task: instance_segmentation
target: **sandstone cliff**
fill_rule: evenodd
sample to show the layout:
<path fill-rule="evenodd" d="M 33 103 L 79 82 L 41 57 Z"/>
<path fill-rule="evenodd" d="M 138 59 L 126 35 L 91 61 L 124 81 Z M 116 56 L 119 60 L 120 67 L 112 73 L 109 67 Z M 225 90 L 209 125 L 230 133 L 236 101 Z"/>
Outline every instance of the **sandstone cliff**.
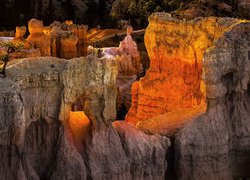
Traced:
<path fill-rule="evenodd" d="M 250 43 L 250 22 L 241 23 L 233 27 L 227 32 L 205 53 L 203 63 L 204 67 L 203 78 L 206 86 L 207 96 L 207 111 L 204 115 L 194 119 L 195 120 L 175 136 L 176 166 L 176 170 L 180 179 L 232 179 L 249 178 L 250 174 L 249 170 L 250 164 L 250 55 Z"/>
<path fill-rule="evenodd" d="M 250 22 L 246 21 L 228 18 L 199 18 L 192 21 L 181 21 L 173 18 L 169 15 L 164 13 L 156 13 L 149 18 L 150 22 L 145 35 L 145 42 L 151 61 L 150 68 L 144 78 L 132 85 L 132 106 L 125 120 L 135 125 L 151 135 L 157 133 L 173 138 L 172 149 L 169 156 L 172 161 L 171 167 L 167 174 L 168 178 L 205 180 L 218 179 L 234 179 L 249 178 L 250 156 L 250 67 L 249 45 L 250 39 Z"/>
<path fill-rule="evenodd" d="M 126 118 L 127 121 L 134 124 L 174 110 L 186 108 L 191 108 L 205 103 L 206 93 L 203 80 L 202 79 L 202 62 L 204 52 L 210 47 L 227 31 L 233 26 L 234 26 L 242 22 L 235 19 L 225 18 L 223 19 L 211 17 L 202 19 L 199 18 L 191 21 L 183 21 L 172 18 L 171 15 L 163 13 L 157 13 L 149 17 L 149 25 L 146 30 L 145 37 L 145 43 L 150 59 L 150 69 L 147 71 L 146 76 L 139 81 L 133 84 L 132 91 L 132 97 L 133 99 L 132 106 Z"/>
<path fill-rule="evenodd" d="M 165 157 L 169 142 L 168 138 L 157 136 L 149 136 L 140 132 L 135 128 L 125 123 L 115 123 L 114 128 L 111 123 L 116 118 L 115 109 L 116 89 L 115 82 L 118 71 L 115 61 L 111 59 L 99 58 L 94 54 L 84 58 L 68 60 L 53 58 L 36 58 L 13 61 L 7 69 L 7 78 L 0 78 L 0 161 L 0 169 L 1 179 L 107 179 L 141 179 L 145 178 L 164 179 L 167 166 Z M 86 114 L 80 118 L 77 114 Z"/>

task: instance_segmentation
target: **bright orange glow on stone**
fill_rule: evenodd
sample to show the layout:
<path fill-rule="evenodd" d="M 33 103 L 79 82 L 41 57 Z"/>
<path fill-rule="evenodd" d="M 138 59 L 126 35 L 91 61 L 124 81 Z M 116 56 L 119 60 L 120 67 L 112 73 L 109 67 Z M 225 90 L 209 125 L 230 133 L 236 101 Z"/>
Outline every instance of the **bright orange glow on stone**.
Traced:
<path fill-rule="evenodd" d="M 88 131 L 90 127 L 90 121 L 83 111 L 71 111 L 70 113 L 70 117 L 69 122 L 73 138 L 75 144 L 78 150 L 81 150 L 83 146 L 83 142 L 86 137 L 87 137 Z"/>
<path fill-rule="evenodd" d="M 132 105 L 126 117 L 126 121 L 134 125 L 158 116 L 171 112 L 178 112 L 177 110 L 189 109 L 190 113 L 186 112 L 185 113 L 187 117 L 193 113 L 198 112 L 195 108 L 201 105 L 206 107 L 206 88 L 202 78 L 202 68 L 203 56 L 206 50 L 213 46 L 214 43 L 227 31 L 235 24 L 240 22 L 236 20 L 233 20 L 226 25 L 217 18 L 210 17 L 193 21 L 182 21 L 174 19 L 165 14 L 161 14 L 160 16 L 151 16 L 149 19 L 149 25 L 146 30 L 145 35 L 145 43 L 150 59 L 150 69 L 147 71 L 146 76 L 139 81 L 133 84 L 131 93 L 132 95 Z M 157 123 L 150 122 L 151 126 L 146 125 L 149 128 L 156 125 L 157 127 Z M 173 121 L 177 121 L 178 117 L 175 117 Z M 180 122 L 183 117 L 184 116 L 180 115 Z"/>
<path fill-rule="evenodd" d="M 138 128 L 144 131 L 152 134 L 157 133 L 163 135 L 169 136 L 173 135 L 177 132 L 183 128 L 190 122 L 194 119 L 201 115 L 205 113 L 206 109 L 206 105 L 204 102 L 203 104 L 191 108 L 181 109 L 175 110 L 155 117 L 148 120 L 142 121 L 140 121 L 137 125 Z"/>
<path fill-rule="evenodd" d="M 94 29 L 89 30 L 87 36 L 88 41 L 89 39 L 89 43 L 97 41 L 101 41 L 103 39 L 108 38 L 115 35 L 115 34 L 119 34 L 126 33 L 126 31 L 124 30 L 111 29 L 107 29 L 103 30 L 94 28 Z"/>

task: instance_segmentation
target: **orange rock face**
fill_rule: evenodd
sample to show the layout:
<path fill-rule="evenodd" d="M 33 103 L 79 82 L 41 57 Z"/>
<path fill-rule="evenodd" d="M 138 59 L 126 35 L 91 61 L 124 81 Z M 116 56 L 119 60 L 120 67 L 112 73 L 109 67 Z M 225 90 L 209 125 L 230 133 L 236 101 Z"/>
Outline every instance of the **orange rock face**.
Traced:
<path fill-rule="evenodd" d="M 80 150 L 83 148 L 83 142 L 82 140 L 86 138 L 88 131 L 90 127 L 90 121 L 83 111 L 71 111 L 70 114 L 69 123 L 72 134 L 74 141 L 75 146 Z"/>
<path fill-rule="evenodd" d="M 27 39 L 30 43 L 32 43 L 35 49 L 40 49 L 41 55 L 44 56 L 49 56 L 51 55 L 50 44 L 50 37 L 46 34 L 43 32 L 44 28 L 43 22 L 36 19 L 31 19 L 28 24 L 28 27 L 30 34 Z"/>
<path fill-rule="evenodd" d="M 24 26 L 20 27 L 16 27 L 15 38 L 16 39 L 23 39 L 24 36 L 26 32 L 27 28 Z"/>
<path fill-rule="evenodd" d="M 139 81 L 133 84 L 131 93 L 132 95 L 132 106 L 126 117 L 126 121 L 134 124 L 174 110 L 194 107 L 204 103 L 206 95 L 205 88 L 202 78 L 202 62 L 204 53 L 222 34 L 228 30 L 230 26 L 238 22 L 234 19 L 225 23 L 217 18 L 201 18 L 190 21 L 183 21 L 172 18 L 169 14 L 163 13 L 157 13 L 150 16 L 149 21 L 149 25 L 145 34 L 145 43 L 151 61 L 150 68 L 147 72 L 146 76 Z"/>
<path fill-rule="evenodd" d="M 78 39 L 76 36 L 69 36 L 71 37 L 61 38 L 60 51 L 60 57 L 62 57 L 68 59 L 75 57 L 77 57 L 77 45 L 76 47 Z"/>
<path fill-rule="evenodd" d="M 84 25 L 77 25 L 73 24 L 69 26 L 70 31 L 73 32 L 74 35 L 78 38 L 77 47 L 77 56 L 79 57 L 88 55 L 87 54 L 87 33 L 88 27 Z"/>

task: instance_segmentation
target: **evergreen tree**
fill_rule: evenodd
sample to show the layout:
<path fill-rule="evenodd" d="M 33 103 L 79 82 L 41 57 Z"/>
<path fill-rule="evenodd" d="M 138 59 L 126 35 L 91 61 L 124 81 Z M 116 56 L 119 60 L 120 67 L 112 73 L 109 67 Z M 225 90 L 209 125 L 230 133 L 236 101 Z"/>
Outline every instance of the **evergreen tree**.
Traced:
<path fill-rule="evenodd" d="M 147 8 L 149 12 L 153 12 L 157 5 L 157 2 L 154 0 L 150 0 L 146 3 L 147 7 Z"/>
<path fill-rule="evenodd" d="M 134 18 L 138 16 L 138 15 L 137 11 L 138 13 L 137 8 L 136 2 L 132 2 L 129 7 L 128 10 L 128 15 L 132 18 Z"/>
<path fill-rule="evenodd" d="M 161 7 L 166 11 L 170 11 L 171 10 L 171 6 L 169 4 L 170 0 L 163 0 L 161 4 Z"/>

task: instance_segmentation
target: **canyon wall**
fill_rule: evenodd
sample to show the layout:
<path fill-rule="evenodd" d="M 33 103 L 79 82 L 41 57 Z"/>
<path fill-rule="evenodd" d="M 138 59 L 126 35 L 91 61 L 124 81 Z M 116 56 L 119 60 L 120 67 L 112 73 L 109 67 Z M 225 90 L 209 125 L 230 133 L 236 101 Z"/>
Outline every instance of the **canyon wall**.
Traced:
<path fill-rule="evenodd" d="M 203 115 L 194 119 L 195 120 L 175 136 L 175 151 L 176 173 L 179 179 L 242 179 L 250 177 L 249 167 L 250 167 L 250 22 L 243 22 L 234 26 L 227 32 L 205 53 L 203 63 L 204 68 L 203 77 L 206 86 L 207 112 Z"/>
<path fill-rule="evenodd" d="M 168 139 L 159 135 L 149 136 L 126 123 L 111 123 L 115 119 L 116 87 L 116 78 L 118 71 L 115 59 L 98 58 L 96 54 L 92 54 L 84 58 L 78 58 L 67 60 L 50 57 L 16 60 L 10 63 L 6 71 L 7 78 L 0 78 L 0 161 L 0 173 L 2 179 L 126 179 L 164 179 L 167 166 L 166 158 L 166 152 L 170 143 Z M 77 114 L 87 114 L 81 117 L 77 119 Z"/>
<path fill-rule="evenodd" d="M 141 78 L 141 80 L 133 84 L 132 91 L 132 106 L 126 117 L 126 121 L 135 124 L 171 111 L 186 108 L 191 108 L 205 103 L 206 97 L 206 93 L 204 83 L 202 79 L 202 65 L 203 55 L 206 50 L 213 45 L 214 42 L 233 26 L 241 22 L 235 19 L 225 18 L 223 19 L 211 17 L 202 19 L 201 17 L 190 21 L 183 21 L 172 18 L 171 15 L 163 13 L 157 13 L 149 16 L 149 25 L 146 30 L 145 37 L 145 43 L 150 59 L 150 68 L 147 72 L 145 77 Z"/>
<path fill-rule="evenodd" d="M 134 83 L 132 89 L 132 106 L 125 120 L 135 125 L 148 134 L 160 134 L 172 138 L 172 150 L 169 155 L 172 160 L 171 168 L 167 171 L 167 177 L 179 179 L 200 179 L 205 180 L 216 179 L 240 179 L 249 178 L 250 156 L 250 54 L 250 21 L 227 18 L 217 18 L 213 17 L 199 18 L 189 21 L 175 19 L 165 13 L 155 13 L 149 17 L 149 24 L 145 36 L 145 42 L 151 62 L 150 67 L 145 77 Z"/>

